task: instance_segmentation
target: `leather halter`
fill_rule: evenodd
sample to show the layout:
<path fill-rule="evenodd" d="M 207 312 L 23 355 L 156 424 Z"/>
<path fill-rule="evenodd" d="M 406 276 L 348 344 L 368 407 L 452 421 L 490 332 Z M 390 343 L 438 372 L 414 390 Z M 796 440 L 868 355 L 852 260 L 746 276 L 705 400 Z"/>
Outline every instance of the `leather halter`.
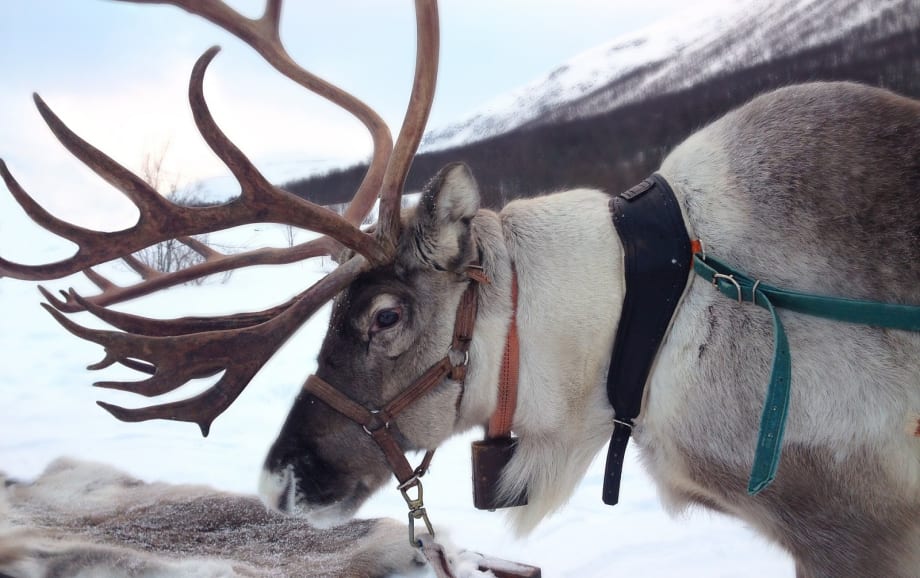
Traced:
<path fill-rule="evenodd" d="M 305 390 L 358 425 L 377 443 L 399 483 L 398 488 L 409 506 L 410 530 L 410 544 L 418 546 L 414 533 L 414 520 L 423 520 L 429 533 L 433 536 L 434 532 L 424 507 L 420 478 L 426 473 L 434 454 L 434 450 L 428 450 L 419 466 L 413 469 L 392 433 L 397 429 L 394 420 L 401 412 L 435 388 L 448 376 L 462 384 L 466 377 L 471 341 L 478 308 L 478 284 L 490 282 L 478 264 L 469 265 L 466 273 L 470 282 L 462 295 L 456 311 L 455 322 L 451 347 L 447 354 L 428 369 L 407 388 L 379 409 L 368 409 L 341 392 L 327 382 L 315 375 L 309 376 L 304 385 Z M 407 492 L 413 488 L 417 489 L 417 496 L 413 499 Z M 451 352 L 460 361 L 455 364 L 452 360 Z"/>

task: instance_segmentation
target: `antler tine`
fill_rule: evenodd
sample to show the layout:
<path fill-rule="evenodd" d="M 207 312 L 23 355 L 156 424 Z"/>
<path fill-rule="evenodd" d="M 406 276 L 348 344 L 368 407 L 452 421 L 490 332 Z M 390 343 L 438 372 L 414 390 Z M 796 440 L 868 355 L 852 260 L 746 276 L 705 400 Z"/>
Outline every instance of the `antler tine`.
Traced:
<path fill-rule="evenodd" d="M 140 275 L 143 280 L 148 280 L 154 278 L 163 274 L 163 273 L 152 267 L 146 264 L 138 258 L 132 255 L 126 255 L 121 259 L 133 270 Z"/>
<path fill-rule="evenodd" d="M 369 213 L 379 193 L 393 146 L 393 140 L 387 125 L 377 113 L 358 98 L 302 68 L 289 56 L 280 39 L 280 19 L 282 8 L 282 0 L 267 0 L 262 17 L 255 19 L 245 17 L 221 0 L 120 0 L 134 3 L 169 4 L 206 19 L 234 35 L 249 45 L 280 73 L 314 93 L 345 109 L 366 126 L 372 138 L 374 153 L 367 172 L 344 216 L 345 220 L 358 226 Z"/>
<path fill-rule="evenodd" d="M 167 320 L 156 319 L 120 312 L 94 304 L 71 289 L 67 294 L 68 300 L 110 325 L 125 332 L 138 335 L 166 337 L 210 331 L 240 329 L 257 325 L 276 317 L 297 302 L 301 295 L 296 296 L 285 303 L 260 311 L 213 317 L 200 317 L 196 316 Z"/>
<path fill-rule="evenodd" d="M 216 155 L 227 165 L 242 187 L 242 194 L 250 202 L 258 201 L 263 213 L 260 218 L 275 222 L 292 224 L 304 228 L 325 233 L 331 242 L 342 243 L 331 247 L 330 255 L 335 255 L 343 245 L 353 249 L 377 264 L 390 260 L 391 255 L 378 243 L 348 221 L 348 211 L 343 219 L 350 227 L 334 222 L 328 228 L 319 226 L 318 217 L 324 215 L 337 221 L 343 218 L 328 209 L 313 204 L 272 185 L 268 181 L 229 138 L 216 125 L 203 94 L 203 78 L 207 67 L 219 51 L 219 47 L 213 47 L 202 55 L 196 63 L 191 76 L 189 88 L 189 99 L 194 118 L 201 134 Z M 373 201 L 372 196 L 366 212 L 356 217 L 360 223 L 369 211 Z M 359 188 L 355 198 L 361 203 L 366 202 L 358 197 L 368 194 Z"/>
<path fill-rule="evenodd" d="M 126 301 L 196 279 L 245 267 L 260 265 L 280 265 L 293 263 L 313 257 L 331 255 L 335 249 L 334 240 L 325 236 L 291 247 L 282 249 L 267 247 L 234 254 L 226 254 L 215 251 L 202 243 L 200 245 L 210 251 L 202 262 L 170 273 L 150 276 L 135 284 L 124 286 L 117 285 L 92 269 L 87 269 L 82 272 L 103 291 L 95 295 L 81 297 L 80 301 L 74 299 L 71 293 L 64 293 L 61 300 L 42 287 L 38 288 L 51 305 L 62 312 L 71 313 L 82 311 L 86 309 L 83 302 L 98 306 L 106 306 Z M 184 238 L 179 240 L 185 242 Z"/>
<path fill-rule="evenodd" d="M 368 268 L 369 262 L 359 255 L 340 266 L 287 304 L 279 307 L 280 311 L 261 323 L 257 314 L 249 319 L 241 318 L 237 327 L 231 330 L 196 331 L 202 328 L 194 322 L 184 325 L 167 321 L 160 323 L 106 311 L 100 316 L 105 320 L 152 333 L 148 335 L 86 328 L 69 320 L 66 316 L 47 304 L 42 304 L 64 328 L 77 336 L 102 345 L 106 351 L 104 360 L 88 368 L 99 369 L 118 363 L 152 374 L 150 378 L 135 382 L 97 382 L 96 386 L 154 396 L 171 391 L 193 379 L 205 377 L 224 371 L 222 378 L 204 393 L 183 401 L 133 409 L 127 409 L 104 403 L 99 404 L 123 421 L 140 421 L 152 419 L 167 419 L 197 423 L 206 437 L 214 419 L 229 407 L 264 364 L 296 330 L 299 326 L 332 297 Z M 89 309 L 94 313 L 105 311 L 90 305 Z"/>
<path fill-rule="evenodd" d="M 134 226 L 120 231 L 102 232 L 81 228 L 56 218 L 39 206 L 25 191 L 1 162 L 0 173 L 10 191 L 31 218 L 50 231 L 77 244 L 77 252 L 69 258 L 50 264 L 29 267 L 0 258 L 0 275 L 31 280 L 44 280 L 62 277 L 101 263 L 118 258 L 164 240 L 221 230 L 259 220 L 264 222 L 287 223 L 326 234 L 376 263 L 385 262 L 390 257 L 374 239 L 333 211 L 306 201 L 270 184 L 216 126 L 203 98 L 203 76 L 217 49 L 210 49 L 196 63 L 190 82 L 190 93 L 196 120 L 204 137 L 237 177 L 243 189 L 243 196 L 223 205 L 210 207 L 185 207 L 169 202 L 142 180 L 71 131 L 36 94 L 35 101 L 41 115 L 61 143 L 75 156 L 95 172 L 129 197 L 140 208 L 140 217 Z"/>
<path fill-rule="evenodd" d="M 437 4 L 435 0 L 416 0 L 417 47 L 414 81 L 409 103 L 401 130 L 381 188 L 377 238 L 386 248 L 394 247 L 400 232 L 401 197 L 406 178 L 424 131 L 433 101 L 437 76 L 439 53 L 439 29 Z"/>

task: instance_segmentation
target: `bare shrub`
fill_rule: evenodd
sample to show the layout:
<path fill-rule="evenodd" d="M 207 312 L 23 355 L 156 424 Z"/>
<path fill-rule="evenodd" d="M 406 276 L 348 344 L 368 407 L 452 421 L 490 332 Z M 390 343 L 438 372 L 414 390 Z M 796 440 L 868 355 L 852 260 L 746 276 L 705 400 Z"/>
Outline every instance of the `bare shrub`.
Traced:
<path fill-rule="evenodd" d="M 184 206 L 204 206 L 208 204 L 201 196 L 201 187 L 200 183 L 180 188 L 180 174 L 170 173 L 163 167 L 169 148 L 168 142 L 158 152 L 145 154 L 141 170 L 141 176 L 145 182 L 172 202 Z M 160 272 L 173 272 L 204 262 L 204 257 L 192 248 L 176 239 L 169 239 L 160 243 L 144 248 L 134 254 L 143 264 Z M 201 235 L 194 237 L 203 243 L 208 244 L 208 235 Z M 188 283 L 201 284 L 205 278 L 195 278 Z M 230 273 L 225 273 L 221 282 L 225 282 L 229 277 Z"/>

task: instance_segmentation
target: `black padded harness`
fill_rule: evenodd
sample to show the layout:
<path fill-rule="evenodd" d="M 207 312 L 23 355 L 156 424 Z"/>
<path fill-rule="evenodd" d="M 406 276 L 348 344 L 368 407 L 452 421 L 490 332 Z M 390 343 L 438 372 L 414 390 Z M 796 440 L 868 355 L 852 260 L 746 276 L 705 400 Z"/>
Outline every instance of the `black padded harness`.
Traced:
<path fill-rule="evenodd" d="M 609 446 L 602 499 L 609 505 L 617 504 L 624 455 L 635 419 L 640 413 L 645 385 L 654 361 L 688 281 L 692 258 L 691 243 L 674 193 L 665 179 L 656 173 L 636 186 L 612 198 L 610 204 L 613 222 L 623 244 L 626 288 L 622 311 L 612 352 L 607 381 L 608 398 L 615 411 L 614 428 Z"/>

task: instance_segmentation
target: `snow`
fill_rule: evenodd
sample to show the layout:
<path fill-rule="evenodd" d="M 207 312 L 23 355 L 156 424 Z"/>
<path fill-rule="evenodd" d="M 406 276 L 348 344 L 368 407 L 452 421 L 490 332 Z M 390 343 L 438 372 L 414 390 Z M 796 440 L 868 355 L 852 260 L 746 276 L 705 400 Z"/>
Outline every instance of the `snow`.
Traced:
<path fill-rule="evenodd" d="M 129 371 L 112 368 L 93 374 L 83 367 L 102 358 L 101 348 L 71 336 L 38 306 L 39 295 L 33 284 L 4 278 L 0 282 L 0 346 L 4 361 L 0 375 L 0 469 L 17 478 L 33 478 L 56 456 L 66 455 L 109 463 L 148 481 L 209 484 L 221 489 L 254 494 L 261 463 L 305 377 L 315 368 L 315 359 L 327 322 L 328 308 L 309 321 L 263 369 L 232 408 L 216 420 L 208 439 L 201 438 L 194 424 L 159 421 L 132 424 L 120 423 L 94 404 L 97 399 L 132 407 L 150 402 L 127 393 L 89 387 L 95 379 L 136 379 Z M 790 558 L 735 520 L 699 511 L 673 519 L 658 504 L 656 493 L 632 449 L 625 468 L 620 504 L 612 509 L 600 502 L 604 451 L 597 458 L 569 504 L 525 539 L 513 538 L 499 513 L 476 511 L 472 506 L 469 447 L 476 434 L 466 434 L 440 449 L 425 483 L 425 499 L 433 524 L 457 545 L 501 558 L 542 566 L 545 576 L 603 577 L 617 575 L 727 577 L 778 577 L 795 575 Z M 183 286 L 118 308 L 160 317 L 225 313 L 257 309 L 281 302 L 326 272 L 330 264 L 315 261 L 283 267 L 260 267 L 235 272 L 228 282 L 210 281 L 200 286 Z M 232 230 L 213 239 L 226 245 L 285 245 L 285 230 L 276 226 L 263 225 Z M 384 516 L 405 519 L 406 506 L 395 488 L 387 487 L 374 496 L 358 514 L 363 517 Z M 35 262 L 52 253 L 45 238 L 4 245 L 3 257 Z M 54 290 L 72 285 L 89 294 L 93 292 L 83 278 L 75 277 L 47 284 Z M 206 385 L 195 382 L 166 397 L 172 399 L 188 397 Z M 119 266 L 108 265 L 112 277 L 123 283 L 132 276 Z M 99 326 L 85 314 L 75 316 L 81 323 Z"/>
<path fill-rule="evenodd" d="M 877 0 L 871 3 L 857 0 L 741 0 L 730 4 L 716 0 L 706 0 L 663 18 L 644 28 L 622 36 L 577 56 L 542 77 L 484 104 L 466 117 L 428 132 L 423 141 L 422 151 L 442 150 L 482 140 L 534 122 L 545 121 L 548 114 L 570 103 L 586 99 L 572 115 L 580 117 L 601 113 L 644 98 L 690 87 L 730 70 L 747 67 L 843 37 L 847 32 L 887 11 L 899 17 L 880 24 L 891 29 L 916 25 L 920 4 L 917 0 Z M 604 90 L 616 82 L 616 91 Z"/>
<path fill-rule="evenodd" d="M 590 93 L 645 65 L 663 60 L 668 56 L 679 52 L 690 44 L 716 32 L 716 25 L 722 21 L 713 14 L 723 14 L 726 8 L 723 2 L 697 4 L 690 10 L 681 11 L 677 17 L 664 18 L 645 28 L 623 36 L 576 56 L 547 75 L 487 103 L 469 117 L 443 128 L 430 131 L 424 139 L 424 150 L 439 150 L 474 141 L 518 127 L 563 104 Z"/>

